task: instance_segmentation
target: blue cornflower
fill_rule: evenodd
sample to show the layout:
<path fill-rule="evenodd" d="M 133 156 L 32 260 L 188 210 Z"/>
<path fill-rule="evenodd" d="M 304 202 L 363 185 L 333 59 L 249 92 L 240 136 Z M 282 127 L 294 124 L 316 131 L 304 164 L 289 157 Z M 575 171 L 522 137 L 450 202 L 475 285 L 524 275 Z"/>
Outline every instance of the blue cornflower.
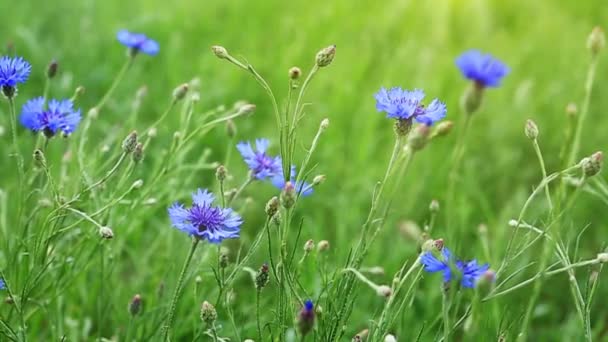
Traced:
<path fill-rule="evenodd" d="M 435 99 L 426 107 L 421 103 L 425 96 L 424 92 L 418 89 L 411 91 L 405 90 L 399 87 L 394 87 L 389 89 L 381 88 L 379 92 L 375 94 L 376 103 L 376 107 L 379 112 L 385 112 L 388 118 L 392 118 L 400 120 L 409 120 L 414 119 L 420 123 L 431 125 L 445 117 L 447 110 L 446 105 L 437 99 Z"/>
<path fill-rule="evenodd" d="M 290 175 L 290 181 L 294 186 L 296 192 L 305 197 L 311 195 L 313 192 L 313 186 L 307 182 L 301 181 L 296 181 L 296 167 L 292 165 Z M 279 189 L 283 190 L 285 186 L 285 180 L 281 169 L 280 173 L 275 175 L 270 179 L 272 184 Z"/>
<path fill-rule="evenodd" d="M 133 33 L 126 30 L 120 30 L 117 34 L 117 38 L 119 42 L 131 49 L 133 53 L 143 52 L 143 53 L 154 56 L 158 53 L 160 48 L 158 43 L 154 40 L 149 38 L 145 35 L 141 33 Z"/>
<path fill-rule="evenodd" d="M 4 290 L 6 287 L 4 280 L 0 278 L 0 290 Z"/>
<path fill-rule="evenodd" d="M 424 266 L 424 270 L 431 273 L 438 272 L 442 272 L 444 282 L 447 283 L 453 279 L 453 271 L 459 271 L 461 278 L 461 286 L 469 288 L 474 288 L 477 281 L 489 268 L 488 264 L 479 265 L 476 260 L 465 262 L 455 259 L 449 249 L 445 247 L 442 247 L 440 258 L 439 258 L 429 251 L 425 253 L 421 256 L 420 262 Z"/>
<path fill-rule="evenodd" d="M 214 195 L 206 190 L 198 189 L 192 196 L 193 204 L 191 208 L 185 208 L 182 204 L 178 203 L 173 204 L 168 210 L 170 219 L 174 227 L 190 235 L 200 239 L 204 239 L 212 243 L 219 243 L 226 239 L 239 237 L 240 227 L 242 223 L 241 217 L 230 208 L 224 208 L 213 205 Z"/>
<path fill-rule="evenodd" d="M 496 87 L 500 86 L 501 79 L 509 73 L 510 69 L 502 62 L 489 54 L 484 54 L 477 50 L 469 50 L 460 55 L 456 60 L 456 64 L 465 78 L 472 80 L 478 85 L 484 87 Z"/>
<path fill-rule="evenodd" d="M 310 300 L 306 300 L 299 314 L 298 319 L 298 327 L 300 334 L 304 336 L 310 332 L 314 326 L 315 317 L 314 306 L 313 302 Z"/>
<path fill-rule="evenodd" d="M 18 83 L 24 83 L 29 77 L 31 70 L 31 66 L 27 61 L 20 57 L 13 57 L 3 56 L 0 60 L 0 86 L 4 95 L 10 98 L 14 96 L 16 91 L 16 87 Z"/>
<path fill-rule="evenodd" d="M 241 154 L 245 162 L 251 170 L 253 177 L 260 180 L 270 178 L 278 174 L 282 174 L 282 163 L 280 157 L 272 157 L 267 154 L 267 150 L 270 144 L 269 140 L 265 139 L 256 139 L 255 146 L 255 151 L 250 142 L 241 142 L 237 144 L 237 148 Z"/>
<path fill-rule="evenodd" d="M 72 101 L 67 99 L 61 100 L 50 100 L 45 109 L 45 101 L 43 97 L 38 97 L 28 101 L 23 105 L 20 120 L 23 126 L 35 132 L 43 132 L 47 137 L 51 137 L 60 132 L 66 135 L 71 134 L 76 128 L 80 122 L 81 118 L 80 110 L 74 110 Z"/>

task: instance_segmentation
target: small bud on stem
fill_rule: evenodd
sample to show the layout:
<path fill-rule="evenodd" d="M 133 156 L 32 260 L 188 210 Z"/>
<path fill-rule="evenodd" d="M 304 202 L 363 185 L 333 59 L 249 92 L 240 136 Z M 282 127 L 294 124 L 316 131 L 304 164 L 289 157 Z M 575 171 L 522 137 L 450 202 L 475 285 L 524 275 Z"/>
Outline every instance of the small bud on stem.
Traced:
<path fill-rule="evenodd" d="M 316 56 L 316 63 L 318 67 L 325 67 L 331 64 L 335 56 L 336 51 L 336 47 L 335 45 L 331 45 L 319 51 Z"/>

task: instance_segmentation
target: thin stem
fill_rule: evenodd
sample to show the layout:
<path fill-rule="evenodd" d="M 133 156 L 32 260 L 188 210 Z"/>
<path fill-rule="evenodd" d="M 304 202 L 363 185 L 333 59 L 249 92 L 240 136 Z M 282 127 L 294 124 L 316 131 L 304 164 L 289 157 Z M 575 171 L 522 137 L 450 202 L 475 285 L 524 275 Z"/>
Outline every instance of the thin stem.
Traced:
<path fill-rule="evenodd" d="M 250 177 L 248 177 L 246 181 L 237 189 L 237 191 L 228 202 L 228 206 L 231 206 L 232 202 L 241 195 L 241 194 L 247 186 L 253 182 L 254 178 Z"/>
<path fill-rule="evenodd" d="M 263 341 L 262 337 L 262 333 L 260 317 L 260 292 L 262 292 L 258 289 L 256 292 L 256 320 L 258 333 L 259 341 Z"/>
<path fill-rule="evenodd" d="M 120 70 L 109 89 L 107 91 L 102 98 L 97 104 L 97 105 L 93 107 L 100 111 L 107 101 L 111 96 L 124 77 L 127 71 L 132 64 L 134 60 L 134 56 L 130 56 L 127 61 Z"/>
<path fill-rule="evenodd" d="M 444 289 L 442 292 L 442 306 L 443 328 L 443 342 L 449 342 L 449 337 L 451 329 L 450 323 L 449 306 L 450 306 L 448 292 L 450 290 Z"/>
<path fill-rule="evenodd" d="M 130 315 L 129 320 L 126 331 L 125 338 L 125 342 L 129 342 L 130 340 L 131 332 L 133 321 L 133 317 L 134 316 Z"/>
<path fill-rule="evenodd" d="M 543 179 L 547 179 L 547 174 L 543 156 L 539 145 L 537 139 L 534 139 L 533 142 L 534 149 L 538 158 L 542 173 Z M 553 212 L 553 205 L 548 184 L 546 184 L 544 188 L 545 190 L 545 194 L 549 205 L 550 211 L 551 212 Z"/>
<path fill-rule="evenodd" d="M 454 208 L 453 208 L 456 184 L 462 161 L 466 148 L 466 144 L 468 133 L 472 120 L 472 115 L 466 113 L 463 129 L 459 135 L 453 151 L 451 167 L 449 175 L 446 202 L 446 212 L 447 216 L 448 230 L 454 216 Z"/>
<path fill-rule="evenodd" d="M 151 125 L 143 132 L 149 132 L 152 128 L 156 128 L 166 117 L 171 111 L 174 107 L 177 102 L 177 100 L 176 99 L 172 99 L 169 105 L 160 117 Z"/>
<path fill-rule="evenodd" d="M 163 341 L 169 341 L 170 332 L 173 322 L 176 308 L 179 297 L 181 293 L 181 288 L 188 268 L 190 264 L 195 251 L 200 241 L 200 240 L 196 238 L 192 238 L 192 242 L 190 250 L 188 254 L 184 263 L 178 279 L 173 297 L 170 305 L 167 322 L 163 328 Z"/>
<path fill-rule="evenodd" d="M 24 172 L 24 162 L 19 147 L 17 135 L 17 124 L 16 126 L 17 119 L 15 109 L 14 99 L 12 97 L 8 99 L 10 115 L 9 114 L 12 133 L 12 140 L 13 148 L 15 155 L 17 159 L 18 175 L 19 187 L 19 197 L 23 192 L 23 186 L 24 178 L 23 180 Z"/>

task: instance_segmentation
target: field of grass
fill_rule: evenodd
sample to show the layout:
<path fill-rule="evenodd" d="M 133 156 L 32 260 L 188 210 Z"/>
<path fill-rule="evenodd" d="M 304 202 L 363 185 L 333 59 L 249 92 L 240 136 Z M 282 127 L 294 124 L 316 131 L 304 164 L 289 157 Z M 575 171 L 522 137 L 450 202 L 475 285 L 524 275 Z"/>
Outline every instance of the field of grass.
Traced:
<path fill-rule="evenodd" d="M 242 341 L 348 341 L 369 328 L 368 341 L 383 341 L 388 332 L 401 341 L 608 341 L 608 311 L 603 302 L 608 290 L 598 255 L 606 250 L 608 184 L 602 172 L 576 185 L 564 174 L 555 174 L 606 148 L 608 53 L 599 51 L 591 94 L 585 89 L 592 58 L 586 40 L 594 27 L 608 28 L 608 7 L 604 0 L 570 1 L 554 0 L 322 1 L 318 0 L 200 1 L 189 0 L 57 1 L 2 1 L 1 55 L 21 56 L 32 64 L 32 72 L 14 99 L 18 116 L 25 101 L 48 92 L 49 98 L 71 98 L 79 85 L 86 90 L 74 100 L 84 118 L 73 134 L 45 141 L 19 125 L 15 133 L 26 172 L 20 172 L 14 151 L 8 99 L 0 101 L 0 274 L 7 286 L 0 293 L 0 341 Z M 273 89 L 279 108 L 292 107 L 319 49 L 336 44 L 335 59 L 314 76 L 302 101 L 305 115 L 297 125 L 293 162 L 300 170 L 323 118 L 329 119 L 302 177 L 326 176 L 310 196 L 298 198 L 295 208 L 281 209 L 280 228 L 266 218 L 265 204 L 281 192 L 266 181 L 251 182 L 230 205 L 244 218 L 239 239 L 226 239 L 221 246 L 200 242 L 184 277 L 172 322 L 168 318 L 192 238 L 172 226 L 166 210 L 176 201 L 190 206 L 190 194 L 202 187 L 221 194 L 215 168 L 222 163 L 229 172 L 222 188 L 229 193 L 248 180 L 248 169 L 236 148 L 237 142 L 268 138 L 273 156 L 282 152 L 272 101 L 250 73 L 214 55 L 210 46 L 223 45 L 235 59 L 252 65 Z M 382 87 L 424 88 L 428 102 L 437 97 L 447 105 L 447 118 L 455 123 L 450 135 L 434 139 L 411 159 L 402 179 L 398 177 L 406 162 L 399 159 L 386 184 L 382 184 L 395 142 L 393 120 L 376 111 L 374 95 Z M 432 229 L 425 239 L 438 239 L 464 260 L 476 259 L 498 273 L 495 282 L 468 289 L 419 268 L 418 258 L 425 244 L 403 232 L 414 224 Z M 453 61 L 467 49 L 480 49 L 502 60 L 511 70 L 499 87 L 485 90 L 482 108 L 471 116 L 470 129 L 463 135 L 465 115 L 459 101 L 468 84 Z M 120 29 L 144 33 L 161 44 L 158 56 L 139 55 L 98 113 L 90 115 L 127 61 L 126 50 L 115 38 Z M 141 163 L 121 158 L 123 139 L 135 129 L 145 149 Z M 539 125 L 538 141 L 549 176 L 544 178 L 532 140 L 523 133 L 527 118 Z M 302 304 L 307 298 L 313 300 L 316 313 L 312 332 L 302 335 Z M 235 117 L 236 134 L 228 134 L 225 118 L 238 112 L 240 100 L 256 105 L 254 114 Z M 573 133 L 586 106 L 589 102 L 574 163 L 568 163 Z M 269 283 L 259 294 L 252 279 L 264 263 L 270 263 Z M 304 71 L 290 103 L 288 70 L 295 65 Z M 211 325 L 201 321 L 201 303 L 213 303 L 218 317 Z M 305 253 L 303 247 L 307 240 L 328 240 L 330 249 Z M 187 96 L 172 106 L 174 88 L 189 84 Z M 58 61 L 58 74 L 48 83 L 45 71 L 52 60 Z M 142 308 L 134 316 L 129 309 L 136 293 L 142 297 Z M 376 293 L 379 285 L 392 287 L 392 296 L 385 298 Z M 460 164 L 451 158 L 457 146 L 466 146 Z M 112 227 L 113 239 L 102 239 L 99 226 Z M 573 116 L 565 112 L 571 102 L 579 109 Z M 228 254 L 228 267 L 220 266 L 220 254 Z M 438 200 L 439 212 L 428 209 L 432 200 Z M 550 180 L 547 201 L 542 180 Z"/>

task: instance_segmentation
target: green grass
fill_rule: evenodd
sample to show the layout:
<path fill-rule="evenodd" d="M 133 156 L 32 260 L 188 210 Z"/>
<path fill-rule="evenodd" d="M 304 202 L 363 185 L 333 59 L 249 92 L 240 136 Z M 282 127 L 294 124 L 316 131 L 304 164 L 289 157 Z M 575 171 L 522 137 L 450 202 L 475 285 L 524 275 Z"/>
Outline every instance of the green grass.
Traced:
<path fill-rule="evenodd" d="M 124 193 L 136 179 L 143 179 L 144 187 L 134 191 L 96 219 L 114 229 L 115 239 L 101 242 L 95 226 L 70 213 L 57 221 L 57 228 L 74 226 L 54 240 L 48 252 L 32 249 L 52 209 L 38 206 L 40 199 L 53 200 L 48 182 L 40 171 L 26 175 L 34 179 L 24 217 L 18 217 L 16 159 L 10 157 L 11 136 L 6 101 L 0 106 L 0 123 L 4 128 L 0 150 L 0 268 L 13 292 L 31 288 L 22 325 L 16 304 L 0 304 L 0 319 L 16 331 L 27 325 L 21 339 L 82 341 L 125 336 L 129 322 L 128 303 L 137 292 L 144 298 L 144 314 L 135 318 L 130 336 L 141 340 L 154 332 L 167 308 L 190 242 L 184 234 L 171 227 L 165 209 L 176 200 L 185 201 L 197 187 L 209 187 L 216 192 L 215 163 L 225 161 L 230 174 L 227 188 L 239 187 L 248 173 L 234 146 L 238 141 L 269 137 L 277 154 L 279 140 L 270 101 L 252 77 L 210 53 L 210 45 L 223 44 L 235 57 L 253 64 L 269 83 L 283 107 L 288 87 L 287 70 L 295 64 L 307 72 L 313 65 L 316 51 L 330 44 L 337 44 L 336 60 L 315 77 L 305 98 L 307 115 L 298 128 L 296 159 L 299 166 L 323 117 L 331 122 L 312 158 L 314 173 L 328 176 L 312 196 L 299 201 L 289 239 L 299 261 L 305 240 L 330 240 L 330 252 L 309 257 L 300 268 L 302 287 L 316 299 L 322 288 L 317 266 L 326 262 L 327 270 L 340 272 L 357 241 L 368 212 L 374 187 L 383 177 L 394 141 L 392 123 L 376 111 L 373 95 L 382 85 L 424 89 L 429 98 L 439 97 L 448 105 L 448 119 L 457 122 L 453 133 L 432 143 L 414 157 L 377 240 L 372 245 L 362 266 L 383 266 L 386 275 L 370 277 L 375 283 L 391 285 L 394 273 L 417 258 L 418 245 L 401 237 L 397 226 L 405 219 L 423 224 L 429 220 L 429 202 L 437 198 L 442 206 L 431 237 L 440 238 L 459 255 L 501 265 L 512 229 L 506 222 L 517 217 L 530 192 L 543 179 L 531 142 L 522 133 L 526 119 L 533 118 L 541 130 L 539 139 L 549 174 L 563 169 L 559 155 L 568 121 L 564 108 L 572 101 L 581 106 L 590 56 L 585 46 L 588 34 L 595 25 L 607 26 L 608 8 L 601 0 L 577 1 L 402 1 L 380 2 L 334 1 L 106 1 L 102 2 L 61 0 L 51 3 L 1 2 L 3 40 L 34 65 L 30 81 L 19 88 L 18 109 L 29 97 L 42 95 L 46 63 L 57 58 L 61 71 L 50 87 L 52 97 L 70 97 L 79 84 L 87 91 L 77 102 L 85 114 L 105 92 L 125 60 L 124 49 L 114 39 L 118 28 L 144 32 L 161 43 L 161 53 L 157 57 L 140 56 L 86 135 L 87 143 L 79 154 L 82 129 L 67 140 L 53 139 L 44 153 L 61 195 L 70 199 L 83 184 L 79 158 L 91 180 L 99 180 L 119 157 L 121 140 L 133 129 L 141 133 L 167 109 L 174 87 L 200 77 L 200 98 L 192 123 L 200 126 L 205 120 L 201 113 L 242 100 L 258 105 L 254 116 L 237 119 L 238 135 L 229 140 L 223 124 L 197 137 L 181 151 L 171 151 L 173 133 L 179 129 L 182 106 L 176 106 L 147 147 L 142 165 L 123 167 L 105 185 L 73 206 L 89 215 Z M 464 117 L 458 101 L 467 84 L 454 65 L 454 58 L 468 47 L 485 50 L 504 60 L 513 70 L 500 88 L 487 91 L 483 108 L 474 117 L 459 178 L 453 216 L 448 218 L 444 207 L 452 151 Z M 565 273 L 544 280 L 528 333 L 529 341 L 584 340 L 584 328 L 579 320 Z M 592 259 L 606 246 L 604 202 L 584 191 L 551 229 L 563 241 L 573 261 Z M 205 244 L 199 247 L 188 273 L 172 330 L 175 341 L 189 341 L 204 328 L 198 314 L 204 299 L 214 303 L 218 292 L 213 270 L 217 249 Z M 440 276 L 424 274 L 408 304 L 389 328 L 401 341 L 438 340 L 442 337 Z M 458 328 L 453 335 L 464 340 L 492 341 L 502 334 L 515 341 L 533 289 L 527 286 L 475 308 L 470 329 Z M 605 148 L 608 62 L 605 51 L 600 58 L 579 158 Z M 258 183 L 249 187 L 235 205 L 245 220 L 241 240 L 225 242 L 234 263 L 241 247 L 246 251 L 265 223 L 264 205 L 276 192 L 271 185 Z M 234 318 L 239 337 L 258 340 L 255 316 L 255 290 L 247 272 L 241 272 L 234 283 Z M 369 326 L 370 321 L 378 318 L 386 302 L 365 285 L 357 287 L 353 310 L 344 328 L 344 341 Z M 606 340 L 608 312 L 602 302 L 608 293 L 602 274 L 591 310 L 593 340 Z M 541 252 L 538 243 L 505 270 L 505 276 L 530 263 L 536 263 L 509 282 L 511 286 L 536 274 Z M 277 281 L 271 276 L 270 286 L 261 293 L 261 313 L 264 324 L 277 316 Z M 546 203 L 540 194 L 525 217 L 526 222 L 543 227 L 548 224 Z M 219 335 L 237 340 L 225 304 L 218 307 Z M 136 121 L 130 124 L 131 107 L 137 88 L 147 84 L 148 92 Z M 35 139 L 20 128 L 21 150 L 29 167 Z M 246 266 L 256 270 L 269 259 L 265 240 Z M 575 272 L 584 294 L 592 268 L 584 267 Z M 475 298 L 474 291 L 461 291 L 460 315 Z M 488 247 L 485 252 L 477 227 L 483 223 L 488 227 Z M 320 317 L 315 334 L 320 341 L 330 316 Z M 155 184 L 154 177 L 169 164 L 169 172 Z M 294 241 L 299 223 L 303 222 L 299 241 Z M 293 301 L 288 311 L 296 313 L 299 305 Z M 588 226 L 577 245 L 577 235 Z M 517 242 L 533 237 L 522 234 Z"/>

